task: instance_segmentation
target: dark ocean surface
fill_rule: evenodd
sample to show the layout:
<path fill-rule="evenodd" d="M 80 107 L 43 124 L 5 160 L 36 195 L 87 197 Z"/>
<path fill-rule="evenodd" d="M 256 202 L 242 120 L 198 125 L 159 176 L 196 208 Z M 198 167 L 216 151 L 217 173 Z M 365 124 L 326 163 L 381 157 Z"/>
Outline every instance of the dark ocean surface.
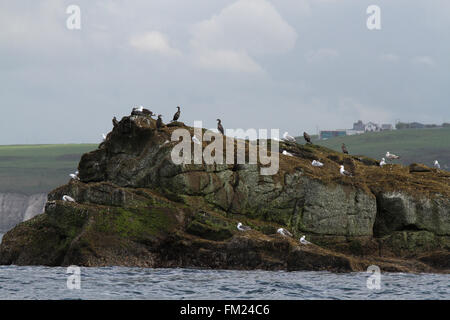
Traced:
<path fill-rule="evenodd" d="M 381 273 L 381 289 L 368 289 L 367 280 L 371 274 L 367 273 L 346 273 L 338 274 L 326 272 L 243 271 L 184 269 L 154 269 L 115 267 L 93 268 L 80 268 L 80 289 L 68 289 L 67 279 L 74 274 L 67 273 L 67 268 L 59 267 L 32 267 L 0 266 L 0 299 L 390 299 L 450 299 L 450 275 L 426 274 Z"/>

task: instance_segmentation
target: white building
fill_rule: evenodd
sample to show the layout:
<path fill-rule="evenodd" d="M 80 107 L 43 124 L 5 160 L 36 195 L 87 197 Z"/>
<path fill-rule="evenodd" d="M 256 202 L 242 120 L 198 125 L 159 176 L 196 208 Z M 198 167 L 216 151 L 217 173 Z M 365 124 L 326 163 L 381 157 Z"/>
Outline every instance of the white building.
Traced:
<path fill-rule="evenodd" d="M 380 126 L 377 124 L 372 122 L 368 122 L 364 127 L 365 132 L 378 132 L 382 130 Z"/>

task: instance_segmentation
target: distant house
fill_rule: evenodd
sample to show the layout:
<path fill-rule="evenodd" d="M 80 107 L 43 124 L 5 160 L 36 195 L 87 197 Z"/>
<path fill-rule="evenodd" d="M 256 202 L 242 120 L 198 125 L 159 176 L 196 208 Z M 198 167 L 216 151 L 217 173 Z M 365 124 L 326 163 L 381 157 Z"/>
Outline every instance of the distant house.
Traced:
<path fill-rule="evenodd" d="M 377 132 L 381 131 L 381 127 L 379 125 L 372 122 L 370 122 L 366 124 L 364 130 L 366 132 Z"/>
<path fill-rule="evenodd" d="M 381 127 L 382 131 L 388 131 L 393 130 L 393 125 L 391 124 L 382 124 Z"/>
<path fill-rule="evenodd" d="M 354 123 L 353 126 L 353 130 L 356 131 L 360 131 L 364 132 L 365 130 L 365 124 L 361 121 L 363 120 L 358 120 L 358 122 Z"/>
<path fill-rule="evenodd" d="M 342 136 L 346 136 L 347 135 L 346 130 L 342 129 L 344 130 L 334 130 L 320 131 L 320 138 L 321 140 L 325 140 L 330 138 Z"/>
<path fill-rule="evenodd" d="M 379 132 L 385 130 L 393 130 L 393 126 L 390 124 L 386 124 L 380 125 L 373 122 L 369 122 L 366 124 L 361 120 L 356 121 L 358 122 L 353 123 L 353 129 L 344 129 L 328 130 L 320 131 L 319 139 L 324 140 L 335 137 L 346 136 L 361 134 L 368 132 Z"/>

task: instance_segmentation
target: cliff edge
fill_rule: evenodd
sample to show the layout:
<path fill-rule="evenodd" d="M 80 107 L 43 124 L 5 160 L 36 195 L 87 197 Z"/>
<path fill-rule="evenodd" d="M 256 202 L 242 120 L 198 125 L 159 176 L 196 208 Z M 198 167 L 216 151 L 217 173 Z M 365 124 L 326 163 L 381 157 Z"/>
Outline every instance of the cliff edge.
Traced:
<path fill-rule="evenodd" d="M 370 265 L 378 265 L 382 271 L 423 272 L 450 272 L 450 173 L 415 164 L 407 167 L 391 164 L 380 167 L 377 161 L 366 157 L 341 154 L 320 146 L 280 142 L 280 151 L 288 151 L 292 156 L 279 154 L 279 170 L 275 175 L 260 175 L 260 164 L 174 164 L 170 155 L 177 142 L 170 139 L 174 130 L 184 128 L 194 135 L 194 129 L 177 121 L 157 130 L 155 120 L 144 115 L 122 117 L 98 149 L 83 156 L 79 164 L 79 178 L 51 192 L 44 213 L 20 224 L 4 235 L 0 248 L 0 264 L 61 266 L 66 265 L 97 266 L 184 267 L 238 269 L 364 271 Z M 288 230 L 295 236 L 286 237 L 276 233 L 280 226 Z M 243 232 L 236 229 L 238 221 L 253 229 Z M 342 176 L 338 170 L 342 164 L 353 176 Z M 303 234 L 312 244 L 304 245 L 298 240 Z M 61 201 L 63 194 L 74 198 L 76 202 Z M 325 165 L 317 168 L 311 165 L 312 160 L 318 160 Z M 272 140 L 258 141 L 270 147 Z M 246 156 L 251 152 L 246 140 Z"/>

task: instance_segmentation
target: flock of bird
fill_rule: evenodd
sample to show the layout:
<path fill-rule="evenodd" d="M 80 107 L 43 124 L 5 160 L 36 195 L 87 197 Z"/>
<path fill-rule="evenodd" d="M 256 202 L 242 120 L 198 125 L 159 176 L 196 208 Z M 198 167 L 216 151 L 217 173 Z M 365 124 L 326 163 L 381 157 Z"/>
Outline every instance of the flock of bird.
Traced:
<path fill-rule="evenodd" d="M 141 106 L 132 108 L 132 115 L 146 115 L 151 117 L 156 116 L 153 112 Z M 386 159 L 391 160 L 395 160 L 400 159 L 400 157 L 387 151 L 384 159 L 384 156 L 380 162 L 380 168 L 387 164 Z M 284 141 L 291 142 L 296 142 L 296 139 L 287 132 L 285 132 L 282 138 Z M 217 130 L 224 136 L 224 130 L 221 119 L 217 119 Z M 156 123 L 156 126 L 158 130 L 163 127 L 162 115 L 158 115 Z M 172 122 L 177 121 L 180 117 L 181 113 L 180 106 L 177 106 L 177 110 L 173 117 Z M 307 144 L 312 144 L 310 135 L 304 131 L 303 136 Z M 351 176 L 349 172 L 345 170 L 344 166 L 340 165 L 340 175 Z M 322 167 L 325 165 L 317 160 L 313 160 L 311 164 L 316 167 Z M 344 154 L 349 154 L 346 144 L 342 143 L 341 149 Z M 194 135 L 191 140 L 196 144 L 201 144 L 200 140 Z M 294 156 L 289 151 L 283 150 L 282 154 L 288 156 Z M 436 159 L 434 165 L 435 168 L 440 169 L 440 165 Z M 113 124 L 115 127 L 118 123 L 117 119 L 114 116 L 113 120 Z M 107 135 L 103 134 L 103 140 L 106 140 L 106 136 Z"/>
<path fill-rule="evenodd" d="M 157 116 L 153 112 L 141 106 L 132 108 L 131 115 L 145 115 L 150 117 Z M 287 132 L 285 132 L 282 137 L 283 140 L 287 142 L 292 142 L 296 143 L 296 139 Z M 244 232 L 252 230 L 249 226 L 245 226 L 240 221 L 237 225 L 237 230 Z M 283 236 L 288 237 L 293 237 L 292 233 L 283 228 L 280 228 L 276 231 Z M 164 126 L 162 120 L 162 115 L 158 114 L 156 121 L 156 126 L 158 130 Z M 217 130 L 224 136 L 224 129 L 221 120 L 217 118 Z M 180 106 L 177 106 L 177 110 L 173 117 L 172 122 L 178 121 L 181 114 Z M 399 156 L 392 154 L 388 151 L 385 157 L 389 160 L 396 160 L 401 158 Z M 340 174 L 346 176 L 352 176 L 351 173 L 346 170 L 343 165 L 340 165 Z M 66 202 L 77 202 L 73 198 L 65 194 L 61 199 Z M 324 167 L 323 163 L 317 160 L 313 160 L 311 165 L 315 167 Z M 304 132 L 303 136 L 307 144 L 312 144 L 311 139 L 308 133 Z M 299 240 L 300 243 L 306 245 L 311 244 L 311 242 L 307 241 L 304 234 Z M 71 179 L 79 180 L 79 172 L 77 171 L 70 175 Z M 343 154 L 349 154 L 348 150 L 344 142 L 341 147 Z M 195 136 L 192 136 L 192 141 L 197 144 L 201 143 L 199 139 Z M 115 116 L 112 121 L 115 128 L 119 124 Z M 382 158 L 380 165 L 382 167 L 387 164 L 385 158 Z M 286 150 L 283 150 L 282 154 L 288 156 L 294 156 Z M 436 159 L 434 165 L 435 168 L 440 169 L 440 165 Z M 103 140 L 106 140 L 106 134 L 103 134 Z M 274 138 L 276 140 L 280 140 L 275 138 Z"/>
<path fill-rule="evenodd" d="M 279 228 L 278 230 L 277 228 L 277 233 L 283 235 L 281 236 L 289 237 L 293 237 L 292 233 L 291 233 L 287 230 L 284 228 Z M 238 222 L 237 227 L 238 230 L 242 232 L 244 232 L 252 230 L 251 227 L 243 225 L 241 222 Z M 300 243 L 306 245 L 310 244 L 312 243 L 308 241 L 307 242 L 305 234 L 299 240 Z"/>
<path fill-rule="evenodd" d="M 296 143 L 296 139 L 290 135 L 289 135 L 288 131 L 283 134 L 283 140 L 287 142 L 292 142 Z M 343 165 L 341 165 L 340 168 L 340 174 L 346 176 L 352 176 L 351 173 L 346 170 L 345 169 Z M 312 166 L 317 167 L 323 167 L 324 165 L 323 163 L 317 160 L 313 160 L 311 163 Z M 304 132 L 303 136 L 307 144 L 312 144 L 311 139 L 311 138 L 308 133 Z M 342 149 L 343 153 L 348 154 L 348 151 L 345 145 L 346 144 L 342 144 Z M 288 156 L 293 156 L 293 155 L 285 150 L 283 150 L 282 154 Z"/>
<path fill-rule="evenodd" d="M 387 150 L 385 157 L 382 158 L 379 165 L 382 167 L 387 164 L 386 159 L 391 160 L 389 161 L 400 159 L 400 156 L 391 153 Z M 283 135 L 283 140 L 287 142 L 296 142 L 296 139 L 290 135 L 286 131 Z M 340 167 L 340 174 L 347 176 L 352 176 L 350 172 L 346 171 L 342 164 Z M 311 164 L 316 167 L 323 167 L 324 164 L 317 160 L 313 160 Z M 312 144 L 310 136 L 305 132 L 303 134 L 304 138 L 308 144 Z M 348 150 L 345 144 L 342 142 L 341 149 L 344 154 L 349 154 Z M 433 164 L 436 169 L 440 169 L 440 164 L 436 159 Z M 284 155 L 293 156 L 293 155 L 285 150 L 281 153 Z"/>

